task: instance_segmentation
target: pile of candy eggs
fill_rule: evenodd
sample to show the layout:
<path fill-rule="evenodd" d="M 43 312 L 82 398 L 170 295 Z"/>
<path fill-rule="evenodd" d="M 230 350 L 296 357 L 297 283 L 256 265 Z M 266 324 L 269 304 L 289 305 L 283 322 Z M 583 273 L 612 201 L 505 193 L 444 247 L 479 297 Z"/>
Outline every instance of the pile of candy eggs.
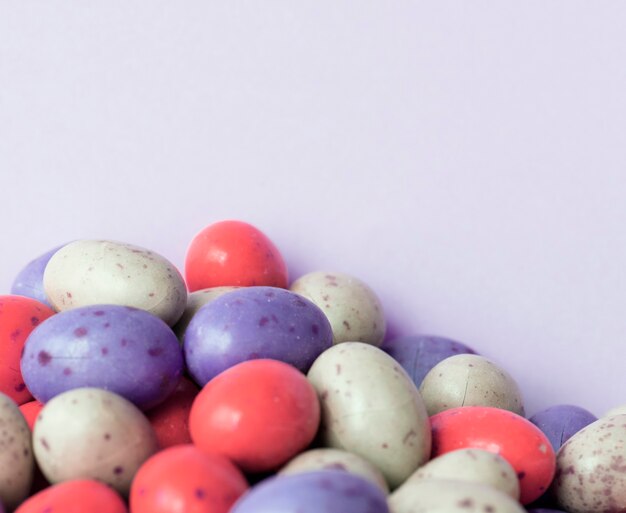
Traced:
<path fill-rule="evenodd" d="M 359 279 L 339 272 L 311 272 L 290 283 L 284 259 L 269 238 L 254 226 L 238 221 L 224 221 L 208 226 L 191 241 L 185 264 L 185 277 L 165 258 L 144 248 L 106 240 L 77 240 L 54 249 L 27 265 L 15 280 L 11 295 L 0 296 L 0 511 L 23 513 L 229 513 L 411 513 L 435 511 L 497 513 L 558 510 L 574 513 L 626 512 L 626 406 L 616 408 L 600 419 L 574 405 L 556 405 L 526 419 L 522 393 L 513 378 L 499 365 L 464 344 L 441 337 L 411 335 L 387 340 L 383 306 L 374 291 Z"/>

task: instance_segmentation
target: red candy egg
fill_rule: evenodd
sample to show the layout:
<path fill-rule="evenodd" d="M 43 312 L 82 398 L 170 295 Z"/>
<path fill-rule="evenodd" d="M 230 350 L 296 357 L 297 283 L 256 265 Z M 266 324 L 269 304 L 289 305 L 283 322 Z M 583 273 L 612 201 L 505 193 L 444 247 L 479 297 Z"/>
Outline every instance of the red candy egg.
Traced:
<path fill-rule="evenodd" d="M 6 394 L 20 405 L 33 399 L 23 380 L 20 368 L 20 360 L 26 338 L 41 322 L 55 314 L 52 309 L 40 302 L 27 297 L 11 295 L 0 296 L 0 392 Z"/>
<path fill-rule="evenodd" d="M 459 407 L 443 411 L 430 418 L 432 430 L 432 458 L 462 448 L 477 448 L 487 450 L 500 455 L 509 462 L 516 472 L 520 481 L 520 501 L 524 504 L 528 504 L 541 496 L 549 486 L 555 473 L 555 454 L 547 437 L 534 425 L 524 418 L 509 411 L 496 408 L 475 406 L 477 407 Z"/>
<path fill-rule="evenodd" d="M 92 480 L 75 480 L 65 482 L 45 489 L 24 502 L 14 513 L 41 513 L 45 512 L 56 513 L 127 513 L 128 511 L 123 501 L 119 495 L 105 484 Z"/>
<path fill-rule="evenodd" d="M 229 220 L 212 224 L 201 231 L 192 241 L 186 256 L 185 269 L 187 285 L 191 292 L 201 289 L 222 286 L 270 286 L 287 288 L 287 269 L 281 254 L 271 240 L 255 227 L 245 222 Z"/>
<path fill-rule="evenodd" d="M 207 383 L 194 402 L 190 417 L 190 428 L 192 439 L 197 446 L 206 452 L 222 454 L 235 462 L 239 467 L 248 472 L 261 472 L 276 469 L 308 446 L 315 436 L 320 420 L 320 405 L 314 388 L 302 373 L 292 366 L 275 360 L 260 359 L 243 362 L 226 370 Z"/>
<path fill-rule="evenodd" d="M 130 505 L 132 513 L 170 513 L 174 512 L 197 513 L 227 513 L 233 504 L 248 488 L 247 482 L 241 472 L 228 459 L 218 455 L 209 455 L 190 445 L 182 445 L 167 449 L 153 456 L 141 466 L 133 481 L 130 494 Z"/>
<path fill-rule="evenodd" d="M 21 404 L 19 408 L 27 423 L 31 431 L 32 431 L 36 420 L 39 413 L 44 406 L 42 402 L 35 400 Z"/>

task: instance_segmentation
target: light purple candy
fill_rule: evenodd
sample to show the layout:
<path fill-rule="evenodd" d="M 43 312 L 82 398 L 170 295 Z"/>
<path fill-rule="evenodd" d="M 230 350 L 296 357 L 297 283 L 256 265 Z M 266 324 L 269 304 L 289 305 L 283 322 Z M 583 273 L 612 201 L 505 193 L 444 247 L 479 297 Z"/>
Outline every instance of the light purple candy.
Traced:
<path fill-rule="evenodd" d="M 474 350 L 462 343 L 447 338 L 436 336 L 411 335 L 395 338 L 387 341 L 380 347 L 402 365 L 418 388 L 421 384 L 426 374 L 437 364 L 448 357 L 460 354 L 476 354 Z"/>
<path fill-rule="evenodd" d="M 158 404 L 167 398 L 177 386 L 184 369 L 182 351 L 174 333 L 162 320 L 142 310 L 118 305 L 96 305 L 71 310 L 56 314 L 42 323 L 34 330 L 26 341 L 21 363 L 24 381 L 35 398 L 43 403 L 67 390 L 83 387 L 97 387 L 119 394 L 145 410 Z"/>
<path fill-rule="evenodd" d="M 356 475 L 336 470 L 324 470 L 292 475 L 269 478 L 253 488 L 241 497 L 229 513 L 388 513 L 389 511 L 384 493 L 375 485 Z"/>
<path fill-rule="evenodd" d="M 556 405 L 540 411 L 528 419 L 534 424 L 546 435 L 555 451 L 556 451 L 572 436 L 585 427 L 598 419 L 591 413 L 585 409 L 574 405 Z"/>
<path fill-rule="evenodd" d="M 246 287 L 229 292 L 202 307 L 191 320 L 184 336 L 184 351 L 188 370 L 201 387 L 218 374 L 238 363 L 256 358 L 271 358 L 291 364 L 303 372 L 307 372 L 315 359 L 326 349 L 332 346 L 332 329 L 324 313 L 312 302 L 295 293 L 283 289 L 271 287 Z"/>
<path fill-rule="evenodd" d="M 14 281 L 11 290 L 11 294 L 25 296 L 37 300 L 51 307 L 44 290 L 43 283 L 43 277 L 46 265 L 52 257 L 63 245 L 49 251 L 30 262 L 19 272 Z"/>

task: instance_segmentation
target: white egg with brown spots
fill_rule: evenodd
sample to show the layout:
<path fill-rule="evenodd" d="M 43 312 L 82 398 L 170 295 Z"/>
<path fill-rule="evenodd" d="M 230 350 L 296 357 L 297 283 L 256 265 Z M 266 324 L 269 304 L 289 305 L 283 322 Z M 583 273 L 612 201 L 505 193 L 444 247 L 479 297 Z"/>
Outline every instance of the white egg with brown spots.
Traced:
<path fill-rule="evenodd" d="M 471 448 L 453 451 L 434 458 L 417 470 L 406 482 L 428 479 L 441 479 L 471 482 L 491 486 L 505 493 L 514 499 L 519 501 L 520 493 L 520 486 L 518 477 L 512 466 L 501 456 L 485 450 Z"/>
<path fill-rule="evenodd" d="M 315 388 L 320 399 L 322 413 L 320 436 L 324 446 L 347 450 L 364 458 L 379 469 L 392 489 L 398 486 L 429 458 L 431 447 L 431 434 L 428 416 L 420 394 L 411 379 L 397 362 L 380 349 L 368 344 L 356 342 L 346 342 L 334 346 L 322 353 L 313 364 L 308 374 L 308 378 Z"/>
<path fill-rule="evenodd" d="M 404 484 L 389 497 L 388 504 L 391 513 L 428 513 L 432 512 L 451 513 L 526 513 L 525 509 L 514 499 L 507 494 L 491 486 L 471 482 L 439 479 L 426 479 L 422 480 L 413 480 Z"/>
<path fill-rule="evenodd" d="M 375 292 L 364 282 L 350 275 L 340 273 L 319 271 L 304 275 L 291 284 L 290 290 L 303 296 L 315 303 L 326 315 L 332 327 L 335 344 L 347 341 L 358 341 L 378 346 L 382 344 L 386 330 L 386 321 L 381 303 Z"/>
<path fill-rule="evenodd" d="M 558 451 L 556 462 L 557 468 L 552 490 L 560 506 L 570 513 L 593 513 L 626 511 L 626 415 L 616 415 L 609 417 L 604 417 L 590 424 L 571 437 Z"/>
<path fill-rule="evenodd" d="M 33 433 L 33 445 L 36 459 L 45 477 L 53 484 L 75 479 L 94 479 L 104 482 L 123 494 L 128 493 L 132 479 L 142 463 L 158 450 L 157 440 L 150 423 L 141 411 L 129 401 L 111 392 L 94 388 L 79 388 L 60 394 L 47 403 L 38 416 Z"/>
<path fill-rule="evenodd" d="M 44 273 L 44 288 L 50 302 L 56 310 L 63 311 L 79 307 L 100 304 L 110 304 L 134 307 L 145 310 L 162 319 L 171 326 L 177 322 L 185 309 L 187 298 L 186 286 L 182 277 L 174 265 L 163 257 L 149 250 L 128 244 L 104 240 L 80 240 L 68 244 L 55 253 L 48 263 Z"/>
<path fill-rule="evenodd" d="M 431 416 L 443 411 L 462 406 L 478 406 L 493 407 L 511 411 L 524 417 L 524 407 L 521 393 L 517 384 L 507 372 L 491 361 L 479 355 L 467 354 L 460 354 L 446 358 L 433 367 L 425 376 L 420 386 L 420 390 L 428 411 Z"/>
<path fill-rule="evenodd" d="M 302 453 L 295 457 L 279 471 L 279 475 L 291 475 L 299 473 L 320 470 L 340 470 L 360 476 L 376 485 L 386 494 L 390 492 L 387 483 L 380 471 L 365 459 L 357 455 L 341 449 L 326 448 L 310 449 Z"/>
<path fill-rule="evenodd" d="M 28 425 L 18 407 L 13 400 L 4 394 L 0 393 L 0 501 L 10 512 L 29 495 L 33 474 L 34 462 L 31 444 L 31 437 Z"/>

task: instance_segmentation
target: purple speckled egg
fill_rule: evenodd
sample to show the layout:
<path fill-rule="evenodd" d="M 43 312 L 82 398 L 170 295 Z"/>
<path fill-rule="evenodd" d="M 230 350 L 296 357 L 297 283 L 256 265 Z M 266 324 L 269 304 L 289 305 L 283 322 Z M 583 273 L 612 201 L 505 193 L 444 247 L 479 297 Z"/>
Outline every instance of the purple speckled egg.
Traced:
<path fill-rule="evenodd" d="M 184 364 L 180 345 L 173 331 L 159 318 L 142 310 L 116 305 L 95 305 L 62 312 L 41 323 L 31 334 L 26 342 L 21 364 L 24 381 L 31 392 L 40 402 L 45 402 L 63 392 L 81 387 L 96 387 L 119 394 L 144 410 L 154 406 L 165 400 L 176 387 L 183 372 Z"/>
<path fill-rule="evenodd" d="M 184 338 L 184 351 L 188 369 L 194 379 L 202 386 L 219 373 L 240 362 L 260 358 L 276 359 L 292 365 L 306 373 L 315 359 L 326 349 L 332 346 L 333 336 L 331 326 L 324 314 L 315 304 L 293 292 L 273 287 L 246 287 L 229 292 L 200 308 L 187 327 Z"/>
<path fill-rule="evenodd" d="M 54 254 L 63 246 L 59 246 L 38 257 L 30 262 L 19 272 L 14 281 L 11 288 L 11 294 L 29 297 L 37 300 L 51 307 L 46 294 L 44 290 L 43 279 L 44 272 L 47 264 Z"/>
<path fill-rule="evenodd" d="M 242 496 L 233 506 L 231 513 L 362 513 L 389 513 L 385 494 L 376 486 L 363 478 L 349 473 L 336 470 L 323 470 L 287 476 L 281 476 L 267 479 Z"/>
<path fill-rule="evenodd" d="M 528 419 L 534 424 L 546 435 L 556 452 L 570 438 L 575 434 L 588 425 L 597 420 L 597 417 L 585 409 L 578 406 L 565 404 L 553 406 L 539 412 Z"/>
<path fill-rule="evenodd" d="M 447 338 L 436 336 L 411 335 L 400 337 L 385 341 L 381 348 L 402 365 L 412 379 L 416 386 L 419 387 L 427 373 L 436 365 L 448 357 L 460 354 L 476 354 L 474 350 L 462 343 Z"/>

